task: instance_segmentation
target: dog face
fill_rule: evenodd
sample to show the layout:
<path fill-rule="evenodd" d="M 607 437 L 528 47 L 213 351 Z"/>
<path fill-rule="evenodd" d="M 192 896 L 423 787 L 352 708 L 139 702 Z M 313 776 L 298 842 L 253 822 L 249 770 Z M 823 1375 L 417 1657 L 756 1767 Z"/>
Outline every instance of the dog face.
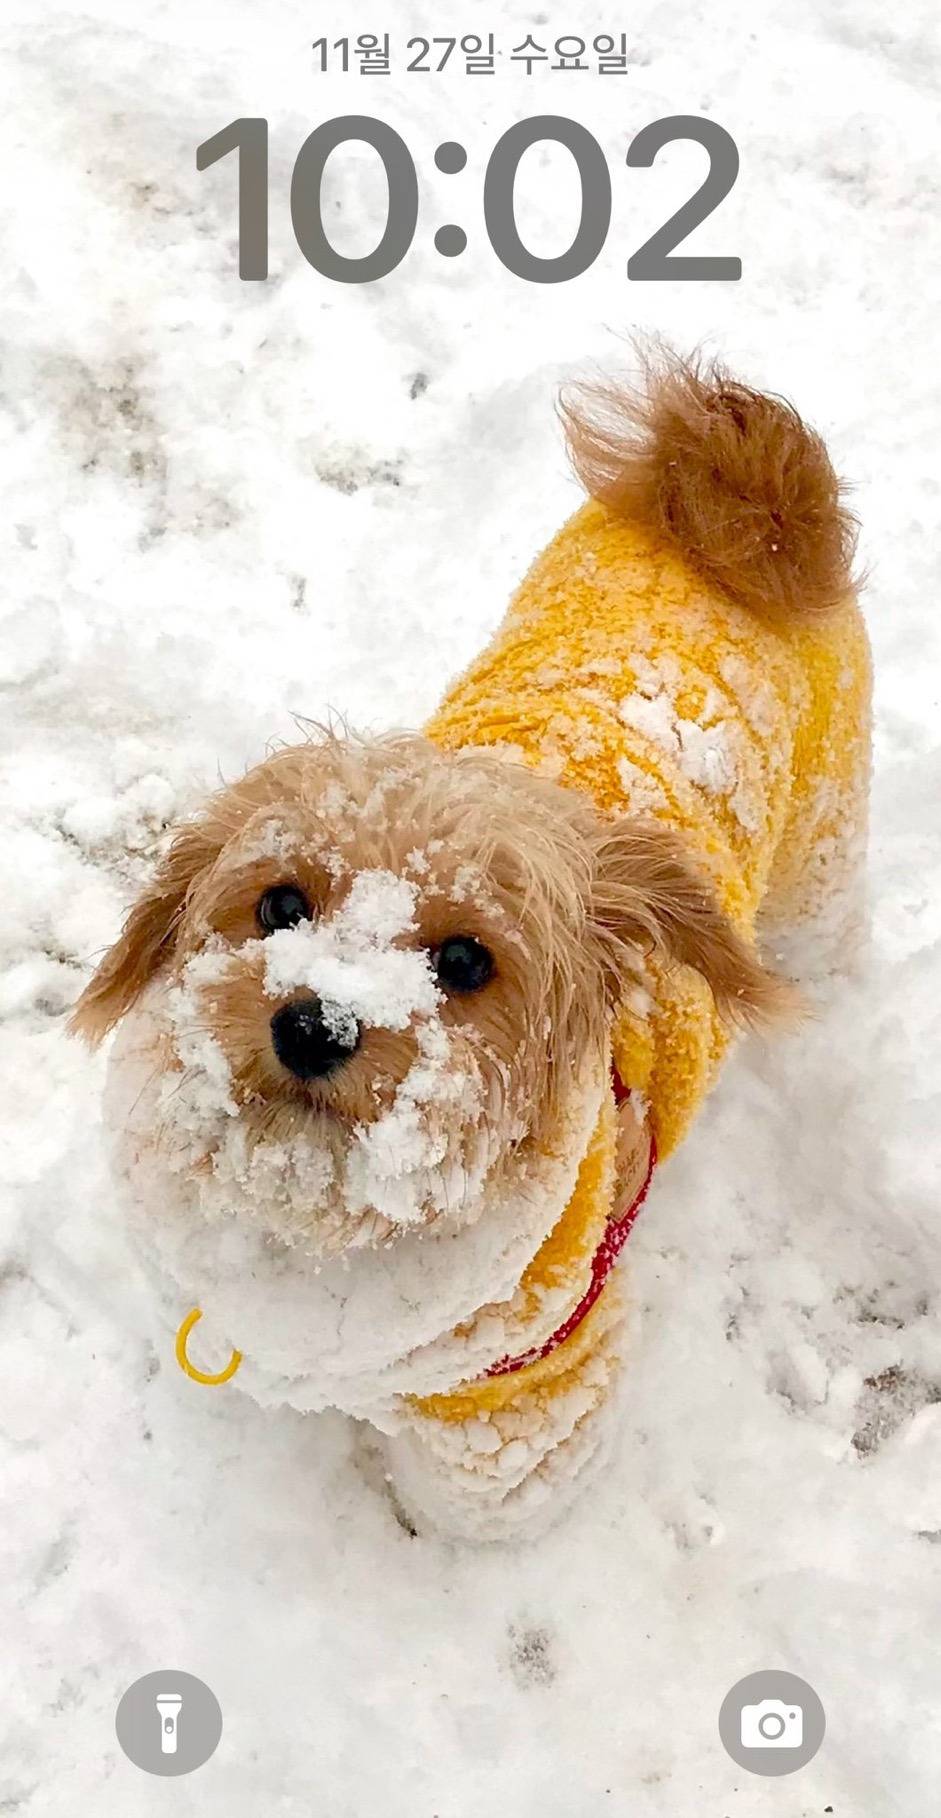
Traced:
<path fill-rule="evenodd" d="M 550 1139 L 573 1082 L 604 1065 L 609 1017 L 644 975 L 644 955 L 654 947 L 704 973 L 721 1007 L 744 1020 L 773 1011 L 780 991 L 754 960 L 668 832 L 654 824 L 601 821 L 587 801 L 523 767 L 480 749 L 444 753 L 419 736 L 366 741 L 329 735 L 272 756 L 183 827 L 76 1008 L 75 1027 L 95 1041 L 130 1011 L 147 1018 L 155 1095 L 153 1142 L 200 1193 L 263 1218 L 272 1234 L 328 1252 L 394 1235 L 437 1218 L 471 1219 L 500 1172 Z"/>

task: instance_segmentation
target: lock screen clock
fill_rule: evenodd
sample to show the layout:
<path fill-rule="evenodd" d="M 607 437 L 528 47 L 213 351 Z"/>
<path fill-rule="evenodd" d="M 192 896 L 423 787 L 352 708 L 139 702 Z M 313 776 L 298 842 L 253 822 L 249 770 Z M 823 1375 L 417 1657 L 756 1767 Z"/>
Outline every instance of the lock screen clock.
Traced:
<path fill-rule="evenodd" d="M 372 116 L 350 114 L 322 122 L 305 138 L 294 164 L 290 192 L 291 223 L 301 253 L 314 270 L 332 281 L 350 284 L 371 282 L 388 277 L 405 259 L 419 229 L 419 189 L 416 162 L 403 137 L 389 123 Z M 584 125 L 563 115 L 538 115 L 517 122 L 502 134 L 490 153 L 483 176 L 483 214 L 489 244 L 504 267 L 520 279 L 541 284 L 562 282 L 587 272 L 605 246 L 612 220 L 613 189 L 608 160 L 597 140 Z M 675 114 L 644 126 L 630 141 L 624 161 L 629 168 L 649 168 L 668 144 L 692 140 L 706 151 L 709 167 L 697 191 L 627 259 L 627 277 L 636 281 L 739 280 L 742 261 L 730 256 L 677 254 L 675 248 L 719 206 L 735 184 L 740 158 L 733 137 L 718 123 L 702 116 Z M 562 146 L 573 158 L 580 182 L 581 203 L 574 237 L 561 254 L 548 257 L 535 254 L 523 243 L 516 220 L 515 185 L 521 159 L 532 146 L 547 142 Z M 376 245 L 360 258 L 339 252 L 330 242 L 323 222 L 322 189 L 327 160 L 352 141 L 370 145 L 383 165 L 388 191 L 385 223 Z M 236 150 L 239 175 L 239 277 L 250 282 L 268 277 L 268 123 L 264 118 L 243 117 L 230 123 L 197 147 L 196 166 L 201 172 Z M 467 235 L 460 223 L 440 224 L 434 232 L 434 248 L 444 257 L 453 258 L 467 250 Z M 445 141 L 433 153 L 438 170 L 450 176 L 464 171 L 468 161 L 466 149 L 456 141 Z"/>

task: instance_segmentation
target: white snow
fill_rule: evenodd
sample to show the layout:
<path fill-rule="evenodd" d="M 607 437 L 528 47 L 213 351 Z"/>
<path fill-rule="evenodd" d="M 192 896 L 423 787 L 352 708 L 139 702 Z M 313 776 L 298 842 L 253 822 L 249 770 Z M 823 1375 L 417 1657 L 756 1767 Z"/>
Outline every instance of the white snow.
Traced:
<path fill-rule="evenodd" d="M 639 690 L 625 697 L 618 704 L 619 717 L 625 725 L 672 757 L 685 777 L 712 795 L 726 796 L 733 812 L 745 828 L 753 832 L 760 824 L 759 815 L 743 780 L 745 757 L 741 735 L 731 719 L 718 717 L 715 702 L 705 702 L 700 719 L 694 720 L 681 716 L 667 687 L 658 685 L 655 690 Z M 621 759 L 618 770 L 627 787 L 633 767 L 629 759 Z M 641 798 L 646 808 L 656 787 L 649 784 L 641 787 Z"/>
<path fill-rule="evenodd" d="M 356 874 L 344 904 L 325 924 L 305 920 L 295 928 L 275 931 L 265 942 L 265 989 L 273 998 L 303 987 L 320 995 L 325 1016 L 338 1035 L 358 1021 L 393 1030 L 405 1030 L 414 1016 L 434 1016 L 441 997 L 426 951 L 396 947 L 393 940 L 413 928 L 417 886 L 382 870 Z"/>
<path fill-rule="evenodd" d="M 941 1776 L 941 1302 L 941 907 L 936 331 L 939 292 L 936 8 L 926 0 L 723 0 L 722 9 L 642 0 L 621 17 L 508 4 L 436 18 L 437 30 L 494 29 L 499 42 L 580 29 L 629 31 L 632 73 L 624 80 L 560 74 L 314 76 L 308 40 L 351 30 L 348 11 L 203 0 L 9 0 L 3 80 L 2 652 L 0 1418 L 2 1469 L 0 1807 L 28 1818 L 154 1814 L 355 1818 L 581 1818 L 761 1818 L 912 1818 L 933 1809 Z M 271 1406 L 185 1380 L 105 1170 L 100 1112 L 103 1066 L 65 1037 L 62 1016 L 144 874 L 167 824 L 309 717 L 343 712 L 354 726 L 417 725 L 498 622 L 511 586 L 576 499 L 550 406 L 556 382 L 593 358 L 611 364 L 633 326 L 718 348 L 746 378 L 794 397 L 854 480 L 878 680 L 869 949 L 850 982 L 825 987 L 814 1022 L 770 1048 L 741 1048 L 684 1149 L 657 1180 L 623 1265 L 632 1314 L 615 1459 L 554 1533 L 504 1552 L 460 1549 L 403 1532 L 365 1433 L 338 1415 Z M 401 269 L 376 286 L 333 287 L 306 267 L 291 239 L 287 194 L 296 149 L 319 120 L 362 110 L 389 120 L 407 139 L 420 170 L 420 230 Z M 480 199 L 487 156 L 508 124 L 546 110 L 583 119 L 606 149 L 615 205 L 607 248 L 589 273 L 561 286 L 521 285 L 486 247 Z M 703 180 L 704 158 L 691 144 L 667 148 L 649 171 L 625 168 L 628 140 L 648 120 L 701 111 L 732 130 L 742 155 L 740 180 L 691 245 L 743 257 L 740 285 L 627 284 L 626 258 Z M 118 1697 L 140 1673 L 174 1664 L 209 1681 L 223 1705 L 225 1736 L 213 1761 L 166 1793 L 125 1761 L 112 1731 Z M 828 1738 L 813 1764 L 786 1783 L 745 1776 L 723 1755 L 715 1724 L 722 1697 L 743 1673 L 778 1664 L 811 1680 L 828 1711 Z M 194 147 L 233 118 L 271 119 L 271 280 L 237 280 L 235 159 L 197 174 Z M 323 187 L 330 232 L 356 252 L 379 237 L 386 184 L 365 148 L 332 158 Z M 570 236 L 578 187 L 563 152 L 528 153 L 518 185 L 523 238 L 551 253 Z M 288 1344 L 312 1313 L 283 1280 L 258 1287 Z M 430 36 L 430 15 L 408 0 L 356 28 Z M 436 1317 L 460 1317 L 461 1248 L 437 1273 Z M 444 261 L 432 233 L 451 218 L 467 226 L 468 252 Z M 433 148 L 453 137 L 468 147 L 464 174 L 437 173 Z M 252 1239 L 231 1222 L 232 1279 L 250 1265 Z M 198 1328 L 193 1356 L 219 1368 L 217 1334 Z"/>

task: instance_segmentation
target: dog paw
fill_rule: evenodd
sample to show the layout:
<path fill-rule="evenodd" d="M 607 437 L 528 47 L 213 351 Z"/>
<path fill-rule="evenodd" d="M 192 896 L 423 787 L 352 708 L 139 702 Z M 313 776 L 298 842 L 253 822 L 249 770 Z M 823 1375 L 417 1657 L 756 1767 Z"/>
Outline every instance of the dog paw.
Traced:
<path fill-rule="evenodd" d="M 384 1442 L 365 1424 L 355 1430 L 351 1455 L 354 1468 L 370 1489 L 387 1503 L 398 1526 L 411 1538 L 417 1538 L 419 1531 L 398 1495 L 393 1478 L 387 1467 Z"/>

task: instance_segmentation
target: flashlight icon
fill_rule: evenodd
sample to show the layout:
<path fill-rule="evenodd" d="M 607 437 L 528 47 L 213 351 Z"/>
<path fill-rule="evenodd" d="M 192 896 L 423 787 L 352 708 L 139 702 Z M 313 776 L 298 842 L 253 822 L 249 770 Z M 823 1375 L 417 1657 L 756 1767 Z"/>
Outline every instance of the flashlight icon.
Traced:
<path fill-rule="evenodd" d="M 177 1754 L 178 1716 L 183 1700 L 181 1695 L 176 1693 L 161 1693 L 156 1696 L 156 1704 L 161 1723 L 161 1753 L 165 1755 Z"/>

